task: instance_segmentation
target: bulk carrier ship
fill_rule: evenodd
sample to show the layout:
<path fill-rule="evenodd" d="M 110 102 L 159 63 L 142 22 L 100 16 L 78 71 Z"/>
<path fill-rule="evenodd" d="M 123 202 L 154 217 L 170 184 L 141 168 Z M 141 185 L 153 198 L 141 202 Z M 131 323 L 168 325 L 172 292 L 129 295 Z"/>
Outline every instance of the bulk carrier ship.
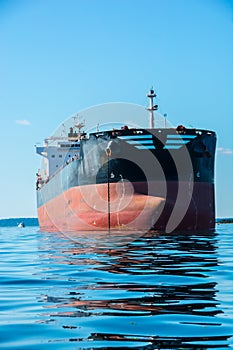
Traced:
<path fill-rule="evenodd" d="M 148 109 L 149 113 L 149 128 L 137 128 L 124 125 L 117 129 L 98 131 L 87 134 L 83 130 L 85 124 L 81 123 L 71 125 L 69 131 L 65 137 L 53 137 L 46 139 L 42 147 L 36 147 L 36 152 L 46 160 L 46 168 L 44 172 L 38 171 L 36 184 L 38 217 L 41 230 L 46 231 L 78 232 L 83 231 L 97 231 L 162 230 L 168 232 L 176 230 L 198 230 L 215 228 L 214 171 L 214 167 L 216 140 L 216 134 L 212 131 L 185 127 L 181 125 L 175 128 L 168 127 L 154 128 L 154 112 L 159 107 L 154 104 L 155 93 L 152 88 L 147 95 L 150 102 Z"/>

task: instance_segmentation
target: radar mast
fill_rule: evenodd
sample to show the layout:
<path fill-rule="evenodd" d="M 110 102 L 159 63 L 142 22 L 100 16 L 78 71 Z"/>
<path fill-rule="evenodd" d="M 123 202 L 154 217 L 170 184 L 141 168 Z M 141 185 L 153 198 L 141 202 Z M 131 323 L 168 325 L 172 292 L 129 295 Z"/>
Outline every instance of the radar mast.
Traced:
<path fill-rule="evenodd" d="M 154 118 L 154 110 L 155 112 L 158 108 L 158 105 L 154 105 L 153 102 L 153 100 L 156 96 L 155 91 L 154 93 L 153 87 L 151 88 L 149 93 L 147 93 L 147 97 L 149 98 L 149 108 L 146 109 L 149 111 L 149 128 L 153 128 L 152 129 L 155 127 Z"/>

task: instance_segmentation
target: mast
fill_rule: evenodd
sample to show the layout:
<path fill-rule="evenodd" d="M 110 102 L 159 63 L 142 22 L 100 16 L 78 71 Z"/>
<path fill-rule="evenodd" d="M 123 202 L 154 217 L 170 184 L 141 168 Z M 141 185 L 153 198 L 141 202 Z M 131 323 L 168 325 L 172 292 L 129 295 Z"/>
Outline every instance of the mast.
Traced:
<path fill-rule="evenodd" d="M 151 88 L 149 93 L 147 93 L 147 97 L 148 97 L 150 101 L 149 104 L 149 108 L 146 109 L 149 111 L 149 128 L 154 128 L 154 114 L 153 112 L 158 109 L 158 105 L 154 105 L 153 102 L 153 98 L 157 97 L 156 96 L 155 91 L 154 93 L 153 87 Z"/>
<path fill-rule="evenodd" d="M 168 127 L 167 126 L 166 119 L 167 121 L 166 117 L 167 119 L 167 113 L 164 113 L 164 128 Z"/>

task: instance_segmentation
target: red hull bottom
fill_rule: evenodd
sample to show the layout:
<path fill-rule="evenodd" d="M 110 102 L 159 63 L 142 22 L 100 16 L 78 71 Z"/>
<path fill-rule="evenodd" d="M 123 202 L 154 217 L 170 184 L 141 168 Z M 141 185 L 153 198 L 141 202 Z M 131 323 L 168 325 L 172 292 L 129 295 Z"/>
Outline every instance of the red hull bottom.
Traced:
<path fill-rule="evenodd" d="M 56 231 L 67 232 L 88 231 L 93 232 L 97 231 L 116 230 L 124 231 L 137 230 L 142 230 L 147 231 L 151 229 L 160 230 L 164 230 L 168 232 L 175 230 L 196 230 L 214 228 L 215 224 L 214 199 L 214 189 L 212 184 L 204 183 L 194 183 L 192 192 L 190 189 L 190 184 L 186 183 L 179 184 L 179 188 L 177 182 L 170 182 L 166 184 L 166 189 L 162 183 L 156 182 L 148 184 L 144 183 L 136 183 L 132 184 L 128 182 L 120 183 L 110 183 L 108 190 L 108 184 L 89 185 L 71 188 L 61 194 L 38 208 L 38 217 L 41 231 Z"/>

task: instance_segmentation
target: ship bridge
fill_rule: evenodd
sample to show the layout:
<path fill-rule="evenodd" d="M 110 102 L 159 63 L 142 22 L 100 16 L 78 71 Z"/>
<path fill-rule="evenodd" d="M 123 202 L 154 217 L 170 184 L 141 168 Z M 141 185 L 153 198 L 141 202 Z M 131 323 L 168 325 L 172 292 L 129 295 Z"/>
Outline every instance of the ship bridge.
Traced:
<path fill-rule="evenodd" d="M 68 140 L 70 139 L 62 140 L 61 138 L 57 138 L 55 141 L 53 137 L 52 140 L 46 139 L 43 146 L 36 146 L 36 153 L 40 155 L 44 158 L 43 175 L 46 179 L 50 178 L 57 170 L 63 167 L 73 160 L 78 159 L 80 151 L 80 141 L 74 140 Z"/>

